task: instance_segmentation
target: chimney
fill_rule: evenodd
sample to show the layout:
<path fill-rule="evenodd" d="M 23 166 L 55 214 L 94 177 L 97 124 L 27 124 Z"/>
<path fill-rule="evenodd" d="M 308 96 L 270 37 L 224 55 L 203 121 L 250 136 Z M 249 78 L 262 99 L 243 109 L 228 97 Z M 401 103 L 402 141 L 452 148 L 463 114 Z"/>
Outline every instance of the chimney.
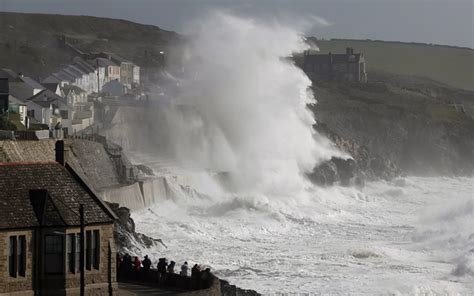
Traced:
<path fill-rule="evenodd" d="M 57 140 L 55 144 L 55 160 L 64 167 L 68 159 L 69 150 L 66 146 L 64 142 L 64 140 Z"/>
<path fill-rule="evenodd" d="M 352 48 L 348 47 L 346 49 L 346 55 L 351 55 L 351 49 Z"/>

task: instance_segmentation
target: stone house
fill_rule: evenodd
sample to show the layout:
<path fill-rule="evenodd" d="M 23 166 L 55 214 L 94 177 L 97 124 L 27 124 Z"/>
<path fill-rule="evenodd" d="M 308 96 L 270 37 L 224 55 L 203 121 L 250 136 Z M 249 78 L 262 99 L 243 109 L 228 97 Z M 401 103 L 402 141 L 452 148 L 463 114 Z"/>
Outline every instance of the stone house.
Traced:
<path fill-rule="evenodd" d="M 353 48 L 346 48 L 346 54 L 313 54 L 305 50 L 303 64 L 303 69 L 311 79 L 345 81 L 366 83 L 367 81 L 366 64 L 365 59 L 362 53 L 354 53 Z"/>
<path fill-rule="evenodd" d="M 59 140 L 56 145 L 56 154 L 58 162 L 34 162 L 0 163 L 0 240 L 0 295 L 79 295 L 82 281 L 84 283 L 85 295 L 116 295 L 116 254 L 114 236 L 114 222 L 117 218 L 104 202 L 99 198 L 64 160 L 64 144 Z M 81 244 L 80 210 L 82 204 L 84 215 L 84 243 Z M 84 281 L 81 280 L 81 263 L 84 264 Z M 81 251 L 81 245 L 85 248 Z M 81 261 L 81 253 L 84 257 Z"/>

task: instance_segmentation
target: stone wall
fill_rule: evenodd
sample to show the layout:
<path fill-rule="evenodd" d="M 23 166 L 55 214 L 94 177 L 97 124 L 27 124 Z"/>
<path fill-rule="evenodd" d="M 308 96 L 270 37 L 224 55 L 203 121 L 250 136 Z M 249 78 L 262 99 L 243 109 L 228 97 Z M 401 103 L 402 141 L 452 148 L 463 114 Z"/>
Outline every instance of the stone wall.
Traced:
<path fill-rule="evenodd" d="M 21 295 L 34 295 L 34 290 L 35 272 L 33 268 L 35 260 L 39 260 L 41 258 L 34 258 L 32 254 L 36 253 L 34 237 L 32 230 L 24 231 L 0 232 L 0 295 Z M 117 290 L 116 277 L 116 253 L 113 224 L 105 225 L 88 226 L 85 230 L 88 231 L 99 230 L 100 234 L 100 260 L 99 269 L 86 270 L 85 276 L 86 288 L 86 295 L 109 295 L 110 291 L 115 295 Z M 69 272 L 65 259 L 64 269 L 63 273 L 55 275 L 44 274 L 42 270 L 40 276 L 42 280 L 41 287 L 45 294 L 49 296 L 60 295 L 80 295 L 80 274 L 77 267 L 75 273 Z M 10 277 L 8 269 L 8 251 L 9 236 L 26 235 L 26 271 L 25 276 Z M 59 228 L 44 228 L 44 234 L 61 232 L 63 233 L 65 229 Z M 65 230 L 66 234 L 73 234 L 79 233 L 80 228 L 70 228 Z M 64 247 L 64 258 L 67 259 L 67 251 Z M 43 266 L 49 263 L 44 261 L 40 264 Z"/>
<path fill-rule="evenodd" d="M 109 261 L 109 244 L 115 245 L 113 227 L 112 223 L 108 225 L 87 226 L 84 231 L 90 231 L 99 230 L 100 236 L 100 260 L 99 269 L 97 270 L 92 267 L 91 270 L 85 270 L 85 277 L 86 289 L 95 295 L 108 295 L 109 287 L 109 275 L 111 281 L 116 291 L 116 253 L 110 254 L 110 264 Z M 64 287 L 66 290 L 66 295 L 79 295 L 80 289 L 80 273 L 77 271 L 74 273 L 69 272 L 67 266 L 65 266 L 64 274 L 56 276 L 42 275 L 44 278 L 43 285 L 46 295 L 56 295 L 54 294 L 64 295 Z M 66 234 L 79 233 L 80 229 L 78 228 L 71 228 L 66 230 Z M 49 229 L 45 234 L 49 232 L 54 232 L 54 229 Z M 109 267 L 111 273 L 109 274 Z"/>
<path fill-rule="evenodd" d="M 140 188 L 139 183 L 135 183 L 127 186 L 125 186 L 106 188 L 101 190 L 96 193 L 105 201 L 113 203 L 117 203 L 128 208 L 132 210 L 136 210 L 141 209 L 145 207 L 145 202 L 142 194 Z"/>
<path fill-rule="evenodd" d="M 113 161 L 109 156 L 103 145 L 100 143 L 87 140 L 75 139 L 66 142 L 69 146 L 69 152 L 68 163 L 82 176 L 84 176 L 86 182 L 93 188 L 97 190 L 103 188 L 120 185 L 119 176 Z"/>
<path fill-rule="evenodd" d="M 9 162 L 32 161 L 53 161 L 55 158 L 55 152 L 54 150 L 55 140 L 44 140 L 40 141 L 0 141 L 0 162 Z"/>
<path fill-rule="evenodd" d="M 17 296 L 25 296 L 34 294 L 33 289 L 33 232 L 28 230 L 24 231 L 0 231 L 0 295 L 10 295 L 11 292 L 22 291 L 13 295 Z M 25 276 L 10 277 L 9 273 L 8 265 L 9 245 L 9 240 L 10 236 L 19 236 L 24 234 L 26 237 L 26 265 Z"/>

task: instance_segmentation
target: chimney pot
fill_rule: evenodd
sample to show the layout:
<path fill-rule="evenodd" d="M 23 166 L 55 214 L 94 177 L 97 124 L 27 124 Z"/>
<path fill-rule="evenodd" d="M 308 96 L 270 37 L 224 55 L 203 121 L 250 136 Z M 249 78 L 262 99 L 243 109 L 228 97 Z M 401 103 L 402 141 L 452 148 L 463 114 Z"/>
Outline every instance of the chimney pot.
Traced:
<path fill-rule="evenodd" d="M 65 165 L 67 161 L 69 151 L 66 146 L 64 142 L 64 140 L 57 140 L 55 144 L 55 158 L 56 162 L 57 162 L 63 166 L 65 166 Z"/>

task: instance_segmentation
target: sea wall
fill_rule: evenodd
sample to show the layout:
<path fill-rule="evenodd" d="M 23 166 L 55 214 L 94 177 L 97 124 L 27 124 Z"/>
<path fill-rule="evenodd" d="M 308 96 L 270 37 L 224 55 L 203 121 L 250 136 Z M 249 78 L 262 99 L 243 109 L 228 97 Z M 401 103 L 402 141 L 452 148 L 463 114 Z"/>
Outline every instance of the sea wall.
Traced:
<path fill-rule="evenodd" d="M 140 189 L 139 182 L 130 185 L 105 188 L 101 190 L 97 191 L 97 193 L 103 200 L 108 202 L 117 203 L 132 210 L 138 210 L 143 208 L 146 206 L 144 198 Z"/>

